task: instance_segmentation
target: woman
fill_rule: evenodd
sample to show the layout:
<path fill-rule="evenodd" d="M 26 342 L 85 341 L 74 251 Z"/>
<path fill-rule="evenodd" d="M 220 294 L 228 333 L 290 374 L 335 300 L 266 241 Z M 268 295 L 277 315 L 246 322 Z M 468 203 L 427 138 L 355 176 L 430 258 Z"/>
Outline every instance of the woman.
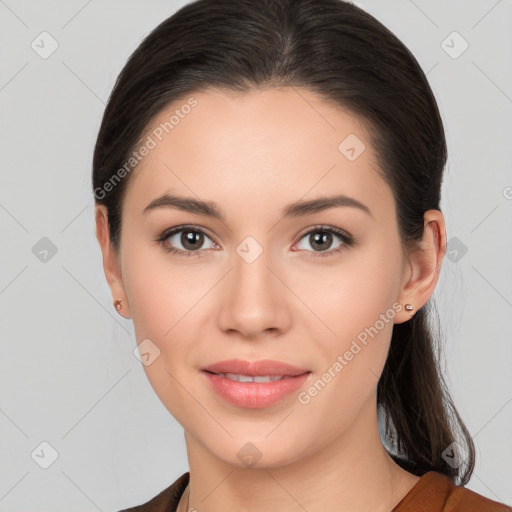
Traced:
<path fill-rule="evenodd" d="M 382 511 L 455 510 L 503 511 L 509 508 L 464 488 L 474 468 L 474 443 L 451 401 L 438 367 L 428 322 L 429 300 L 437 283 L 446 247 L 446 228 L 440 208 L 440 191 L 447 150 L 442 122 L 433 93 L 416 59 L 388 29 L 360 8 L 339 0 L 200 0 L 187 5 L 157 27 L 137 48 L 120 74 L 105 111 L 94 154 L 93 175 L 97 230 L 105 272 L 118 313 L 133 320 L 143 369 L 160 400 L 184 428 L 190 470 L 148 502 L 127 511 L 316 510 Z M 379 418 L 384 421 L 384 434 L 379 434 Z"/>

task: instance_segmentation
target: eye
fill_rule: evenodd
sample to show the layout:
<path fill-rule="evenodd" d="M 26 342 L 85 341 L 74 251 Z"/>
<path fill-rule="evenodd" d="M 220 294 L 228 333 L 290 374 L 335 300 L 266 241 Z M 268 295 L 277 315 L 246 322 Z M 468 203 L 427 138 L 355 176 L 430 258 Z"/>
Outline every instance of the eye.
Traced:
<path fill-rule="evenodd" d="M 164 249 L 170 253 L 188 256 L 201 256 L 201 250 L 205 249 L 203 246 L 205 238 L 211 240 L 211 238 L 201 229 L 193 227 L 182 226 L 173 228 L 162 233 L 157 240 L 163 247 Z M 212 241 L 214 245 L 216 244 Z"/>
<path fill-rule="evenodd" d="M 162 233 L 156 241 L 163 246 L 164 250 L 173 254 L 198 257 L 203 256 L 202 251 L 205 249 L 218 247 L 206 233 L 202 229 L 191 226 L 179 226 L 167 230 Z M 355 238 L 347 233 L 336 228 L 324 226 L 317 226 L 304 234 L 301 238 L 299 244 L 303 239 L 313 247 L 312 256 L 317 257 L 324 257 L 339 253 L 342 250 L 355 244 Z M 333 236 L 340 241 L 334 249 L 329 250 L 333 242 Z M 210 240 L 211 244 L 210 247 L 203 248 L 206 239 Z M 305 247 L 299 247 L 301 250 Z"/>
<path fill-rule="evenodd" d="M 303 239 L 313 247 L 313 257 L 324 257 L 339 253 L 343 249 L 354 245 L 355 241 L 354 237 L 336 228 L 324 226 L 318 226 L 310 230 L 301 237 L 299 244 Z M 327 250 L 332 246 L 333 240 L 333 235 L 342 241 L 333 249 Z"/>

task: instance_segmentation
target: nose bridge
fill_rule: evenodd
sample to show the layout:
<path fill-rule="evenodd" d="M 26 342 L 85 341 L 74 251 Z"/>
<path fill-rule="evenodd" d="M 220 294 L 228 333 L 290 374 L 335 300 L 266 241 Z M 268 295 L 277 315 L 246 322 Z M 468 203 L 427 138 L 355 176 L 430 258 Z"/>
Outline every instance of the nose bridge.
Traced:
<path fill-rule="evenodd" d="M 235 249 L 235 254 L 233 260 L 234 269 L 233 272 L 233 280 L 234 292 L 240 300 L 252 302 L 257 299 L 265 301 L 271 298 L 268 292 L 274 287 L 272 281 L 275 277 L 268 268 L 273 266 L 272 250 L 265 241 L 259 242 L 254 236 L 250 235 L 242 240 Z"/>
<path fill-rule="evenodd" d="M 272 328 L 282 328 L 285 316 L 285 305 L 286 299 L 283 295 L 285 289 L 271 270 L 275 265 L 272 248 L 266 247 L 252 236 L 247 236 L 236 246 L 232 261 L 233 267 L 221 306 L 220 320 L 223 329 L 235 329 L 246 335 L 256 335 L 260 332 Z"/>

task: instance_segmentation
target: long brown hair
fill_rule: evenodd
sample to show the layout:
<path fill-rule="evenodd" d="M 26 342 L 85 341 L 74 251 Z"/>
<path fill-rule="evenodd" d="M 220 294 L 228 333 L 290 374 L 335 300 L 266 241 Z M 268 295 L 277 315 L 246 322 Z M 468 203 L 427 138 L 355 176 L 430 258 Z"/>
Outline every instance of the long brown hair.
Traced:
<path fill-rule="evenodd" d="M 121 206 L 126 185 L 132 174 L 126 164 L 152 118 L 171 102 L 208 88 L 243 92 L 260 87 L 289 86 L 304 87 L 359 117 L 368 128 L 382 174 L 393 191 L 402 243 L 409 246 L 423 236 L 423 214 L 430 209 L 440 210 L 441 182 L 447 154 L 443 125 L 433 93 L 417 60 L 398 38 L 370 14 L 350 3 L 338 0 L 199 0 L 183 7 L 153 30 L 132 54 L 119 76 L 106 107 L 94 152 L 92 181 L 96 203 L 107 206 L 111 240 L 118 251 L 121 232 Z M 419 476 L 433 470 L 445 474 L 458 484 L 466 485 L 474 468 L 475 450 L 471 437 L 453 404 L 439 368 L 439 335 L 435 336 L 429 321 L 432 304 L 430 300 L 407 322 L 394 325 L 388 357 L 377 387 L 377 404 L 385 419 L 384 445 L 395 461 L 407 470 Z M 464 464 L 449 464 L 443 454 L 456 441 L 467 456 Z M 453 461 L 460 455 L 455 444 L 450 455 Z"/>

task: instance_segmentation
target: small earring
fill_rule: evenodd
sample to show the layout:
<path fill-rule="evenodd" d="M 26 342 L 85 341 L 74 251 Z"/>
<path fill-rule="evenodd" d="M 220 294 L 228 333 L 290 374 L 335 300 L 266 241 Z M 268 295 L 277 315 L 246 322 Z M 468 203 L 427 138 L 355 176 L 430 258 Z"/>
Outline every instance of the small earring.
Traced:
<path fill-rule="evenodd" d="M 120 311 L 122 307 L 121 302 L 121 300 L 119 299 L 117 300 L 116 300 L 114 304 L 116 309 L 119 311 Z"/>
<path fill-rule="evenodd" d="M 414 307 L 410 304 L 406 304 L 405 307 L 406 310 L 409 311 L 413 311 L 414 309 Z"/>

